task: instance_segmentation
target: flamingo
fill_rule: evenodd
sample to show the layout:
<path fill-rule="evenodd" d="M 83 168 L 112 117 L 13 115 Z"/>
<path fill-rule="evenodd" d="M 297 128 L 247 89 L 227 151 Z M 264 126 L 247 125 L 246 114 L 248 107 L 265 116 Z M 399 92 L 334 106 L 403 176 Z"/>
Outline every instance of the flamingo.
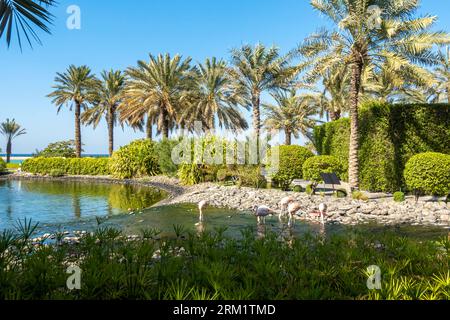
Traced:
<path fill-rule="evenodd" d="M 254 213 L 257 218 L 257 220 L 258 224 L 263 223 L 265 223 L 265 217 L 269 215 L 272 215 L 277 213 L 276 211 L 264 205 L 260 205 L 262 206 L 255 206 L 254 209 Z"/>
<path fill-rule="evenodd" d="M 285 212 L 286 211 L 289 204 L 295 201 L 295 199 L 291 196 L 287 196 L 283 198 L 282 198 L 280 202 L 281 211 L 279 215 L 279 220 L 281 221 L 282 216 L 284 216 Z"/>
<path fill-rule="evenodd" d="M 291 227 L 293 224 L 293 215 L 298 212 L 301 208 L 301 207 L 300 203 L 296 202 L 290 202 L 287 209 L 288 209 L 289 218 L 288 227 Z"/>
<path fill-rule="evenodd" d="M 322 225 L 324 225 L 324 217 L 326 214 L 327 209 L 327 205 L 324 203 L 320 203 L 319 205 L 319 209 L 321 221 Z"/>
<path fill-rule="evenodd" d="M 200 222 L 204 221 L 203 210 L 204 209 L 207 207 L 208 203 L 206 200 L 203 200 L 198 203 L 199 215 L 199 220 Z"/>

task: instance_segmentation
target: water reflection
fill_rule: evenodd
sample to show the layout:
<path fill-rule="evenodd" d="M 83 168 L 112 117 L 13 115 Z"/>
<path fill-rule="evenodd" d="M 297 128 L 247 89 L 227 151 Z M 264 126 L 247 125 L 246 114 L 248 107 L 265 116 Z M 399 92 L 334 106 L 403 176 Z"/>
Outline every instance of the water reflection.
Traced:
<path fill-rule="evenodd" d="M 102 217 L 107 216 L 111 217 L 123 214 L 129 211 L 134 212 L 139 212 L 164 198 L 166 194 L 158 189 L 140 186 L 128 185 L 114 185 L 97 183 L 29 180 L 18 181 L 12 180 L 0 181 L 0 230 L 12 227 L 17 220 L 30 219 L 41 224 L 64 224 L 93 218 L 97 216 Z"/>

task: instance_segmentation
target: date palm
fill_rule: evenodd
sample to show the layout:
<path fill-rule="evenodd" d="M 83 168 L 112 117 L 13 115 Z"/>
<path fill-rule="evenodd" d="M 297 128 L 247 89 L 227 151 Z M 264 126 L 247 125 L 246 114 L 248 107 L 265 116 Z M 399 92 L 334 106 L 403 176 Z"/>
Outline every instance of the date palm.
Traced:
<path fill-rule="evenodd" d="M 99 80 L 91 73 L 91 69 L 86 66 L 76 66 L 72 65 L 63 73 L 57 73 L 55 79 L 56 85 L 52 87 L 56 89 L 47 96 L 53 98 L 51 102 L 58 107 L 57 112 L 59 113 L 63 106 L 68 106 L 71 111 L 74 106 L 75 120 L 75 134 L 76 156 L 81 158 L 81 109 L 86 109 L 89 104 L 95 101 L 96 96 L 95 92 L 99 85 Z"/>
<path fill-rule="evenodd" d="M 103 71 L 101 75 L 102 82 L 98 84 L 98 88 L 93 93 L 93 107 L 86 110 L 82 115 L 82 123 L 89 125 L 93 125 L 94 129 L 97 127 L 102 118 L 106 119 L 108 131 L 109 153 L 111 157 L 114 149 L 114 127 L 117 123 L 117 116 L 116 114 L 117 108 L 121 101 L 121 98 L 125 84 L 125 75 L 120 71 L 116 71 L 110 70 L 109 72 Z"/>
<path fill-rule="evenodd" d="M 261 99 L 261 94 L 266 91 L 274 90 L 286 85 L 286 83 L 293 70 L 288 66 L 288 57 L 280 55 L 279 49 L 275 47 L 268 48 L 260 43 L 254 46 L 245 45 L 238 49 L 233 49 L 231 53 L 231 59 L 233 67 L 231 73 L 239 91 L 243 92 L 243 96 L 246 100 L 245 102 L 247 106 L 251 106 L 253 115 L 253 130 L 259 140 L 261 125 L 260 109 Z"/>
<path fill-rule="evenodd" d="M 349 182 L 352 189 L 359 189 L 359 163 L 358 159 L 359 137 L 358 108 L 360 103 L 360 96 L 363 72 L 366 67 L 372 65 L 378 68 L 388 60 L 399 69 L 408 69 L 413 70 L 419 65 L 432 65 L 436 63 L 437 57 L 433 50 L 433 46 L 447 44 L 450 40 L 448 33 L 430 30 L 437 18 L 432 16 L 413 17 L 418 7 L 418 0 L 311 0 L 312 6 L 322 14 L 329 18 L 336 27 L 332 31 L 322 30 L 308 37 L 300 47 L 300 51 L 309 61 L 311 67 L 310 74 L 316 76 L 337 65 L 344 64 L 348 65 L 351 69 L 350 94 L 349 105 L 351 128 L 349 154 Z"/>
<path fill-rule="evenodd" d="M 450 103 L 450 47 L 447 47 L 446 53 L 442 52 L 439 53 L 439 63 L 434 72 L 438 83 L 437 88 L 435 88 L 437 98 L 435 99 L 438 101 L 443 101 L 446 96 L 447 102 Z"/>
<path fill-rule="evenodd" d="M 150 55 L 150 62 L 142 61 L 138 61 L 138 66 L 128 68 L 126 72 L 128 79 L 124 93 L 123 101 L 119 108 L 121 121 L 126 121 L 132 125 L 143 124 L 145 118 L 151 121 L 155 119 L 157 124 L 157 128 L 162 134 L 164 138 L 168 138 L 170 130 L 174 128 L 181 113 L 187 106 L 193 85 L 193 78 L 190 63 L 192 58 L 187 58 L 183 60 L 181 56 L 177 55 L 172 58 L 169 54 L 156 56 Z"/>
<path fill-rule="evenodd" d="M 291 145 L 292 136 L 299 139 L 299 133 L 310 139 L 309 131 L 316 125 L 316 120 L 312 119 L 317 113 L 317 109 L 301 96 L 296 94 L 295 90 L 292 90 L 288 93 L 281 91 L 272 94 L 272 96 L 276 102 L 276 104 L 263 104 L 263 107 L 266 119 L 264 123 L 268 129 L 284 130 L 285 136 L 285 145 Z"/>
<path fill-rule="evenodd" d="M 31 0 L 0 0 L 0 38 L 5 35 L 8 48 L 11 43 L 14 31 L 15 31 L 18 42 L 20 48 L 22 48 L 22 37 L 24 36 L 31 47 L 33 40 L 40 44 L 41 43 L 38 35 L 35 30 L 35 28 L 39 29 L 47 33 L 50 33 L 48 26 L 52 22 L 53 18 L 52 14 L 48 10 L 50 6 L 54 6 L 57 2 L 53 0 L 43 0 L 39 1 Z"/>
<path fill-rule="evenodd" d="M 22 135 L 26 134 L 26 130 L 22 128 L 21 127 L 18 123 L 16 123 L 14 119 L 11 120 L 7 119 L 6 121 L 0 124 L 0 133 L 5 136 L 7 142 L 6 151 L 6 162 L 10 164 L 10 159 L 12 152 L 12 140 L 21 135 Z"/>
<path fill-rule="evenodd" d="M 200 121 L 209 129 L 215 129 L 216 125 L 216 118 L 220 128 L 236 130 L 244 130 L 248 128 L 248 125 L 238 109 L 238 105 L 244 103 L 239 92 L 233 85 L 233 82 L 228 73 L 227 65 L 223 60 L 219 60 L 213 58 L 205 60 L 204 64 L 200 64 L 194 71 L 195 77 L 195 87 L 191 99 L 191 104 L 182 114 L 181 121 L 186 123 L 191 128 L 194 121 Z"/>

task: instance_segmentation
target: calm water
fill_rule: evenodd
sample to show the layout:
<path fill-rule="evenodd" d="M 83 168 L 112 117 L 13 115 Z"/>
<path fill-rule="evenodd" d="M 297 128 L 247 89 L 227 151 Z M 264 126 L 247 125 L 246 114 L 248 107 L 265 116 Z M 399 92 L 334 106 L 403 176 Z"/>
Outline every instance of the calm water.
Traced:
<path fill-rule="evenodd" d="M 182 205 L 148 208 L 165 197 L 165 193 L 153 188 L 124 185 L 94 184 L 83 182 L 16 181 L 0 181 L 0 230 L 13 228 L 17 221 L 27 218 L 39 223 L 39 233 L 52 232 L 59 230 L 93 230 L 98 226 L 96 217 L 101 217 L 104 225 L 120 228 L 129 234 L 139 234 L 142 229 L 155 228 L 161 230 L 163 235 L 174 235 L 174 225 L 182 226 L 186 231 L 193 231 L 212 230 L 223 227 L 227 228 L 226 234 L 237 238 L 246 227 L 256 229 L 256 219 L 248 212 L 240 212 L 217 208 L 207 208 L 205 212 L 206 221 L 202 225 L 198 225 L 198 211 L 194 205 Z M 363 225 L 354 228 L 371 232 L 383 232 L 387 230 L 391 230 L 403 236 L 410 236 L 415 238 L 434 239 L 447 235 L 448 230 L 442 228 L 406 226 L 394 227 L 387 227 L 376 225 Z M 349 231 L 350 227 L 339 225 L 326 225 L 325 228 L 317 224 L 297 221 L 292 231 L 293 236 L 309 232 L 331 234 Z M 257 230 L 262 234 L 268 230 L 280 233 L 287 232 L 285 224 L 280 224 L 277 217 L 268 217 L 265 228 L 261 227 Z M 133 210 L 134 214 L 129 214 L 129 209 Z"/>

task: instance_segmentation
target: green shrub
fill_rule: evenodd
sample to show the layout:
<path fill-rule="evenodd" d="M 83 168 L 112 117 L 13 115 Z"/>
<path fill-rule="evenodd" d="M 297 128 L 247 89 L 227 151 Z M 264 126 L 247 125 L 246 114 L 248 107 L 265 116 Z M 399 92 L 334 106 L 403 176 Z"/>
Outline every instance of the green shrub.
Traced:
<path fill-rule="evenodd" d="M 306 194 L 311 195 L 314 193 L 314 188 L 312 184 L 308 184 L 305 189 Z"/>
<path fill-rule="evenodd" d="M 0 173 L 4 171 L 5 171 L 6 167 L 6 163 L 3 159 L 3 158 L 0 157 Z"/>
<path fill-rule="evenodd" d="M 292 190 L 295 192 L 302 192 L 304 191 L 302 186 L 298 185 L 294 185 L 296 186 L 293 186 Z"/>
<path fill-rule="evenodd" d="M 450 155 L 438 153 L 428 152 L 429 153 L 424 153 L 413 156 L 407 163 L 405 168 L 404 175 L 407 186 L 410 190 L 423 193 L 430 195 L 435 195 L 444 196 L 450 193 Z"/>
<path fill-rule="evenodd" d="M 376 103 L 372 102 L 364 104 L 361 108 L 359 120 L 360 128 L 360 150 L 359 154 L 360 172 L 360 188 L 372 191 L 394 192 L 406 186 L 403 175 L 405 164 L 413 155 L 425 152 L 438 152 L 450 155 L 450 104 L 421 104 L 409 105 Z M 333 155 L 345 165 L 344 170 L 348 169 L 348 159 L 350 124 L 348 119 L 342 119 L 325 124 L 314 129 L 314 144 L 319 154 L 324 155 Z M 347 177 L 340 177 L 345 181 Z"/>
<path fill-rule="evenodd" d="M 172 157 L 172 150 L 181 142 L 175 139 L 171 140 L 167 139 L 163 139 L 155 144 L 155 148 L 157 156 L 158 162 L 159 167 L 162 174 L 168 176 L 176 176 L 179 166 L 173 162 Z"/>
<path fill-rule="evenodd" d="M 336 191 L 335 189 L 334 196 L 337 198 L 344 198 L 348 196 L 348 194 L 346 190 L 342 189 L 337 189 Z"/>
<path fill-rule="evenodd" d="M 216 176 L 218 181 L 221 182 L 232 181 L 236 176 L 237 178 L 237 172 L 234 170 L 227 168 L 221 168 L 217 170 Z"/>
<path fill-rule="evenodd" d="M 287 189 L 290 185 L 294 179 L 299 179 L 303 178 L 303 165 L 306 160 L 314 156 L 314 154 L 310 151 L 304 147 L 296 145 L 287 146 L 283 145 L 284 146 L 278 146 L 271 149 L 270 153 L 274 152 L 278 152 L 279 158 L 278 168 L 273 164 L 269 164 L 268 171 L 272 178 L 272 181 L 282 188 Z"/>
<path fill-rule="evenodd" d="M 366 194 L 360 191 L 356 191 L 352 192 L 352 197 L 355 201 L 356 200 L 368 201 L 369 198 L 368 197 Z"/>
<path fill-rule="evenodd" d="M 50 175 L 53 170 L 57 170 L 63 173 L 61 174 L 76 175 L 110 175 L 109 166 L 109 158 L 46 158 L 40 157 L 38 158 L 31 158 L 24 161 L 22 165 L 22 170 L 29 173 L 45 175 Z"/>
<path fill-rule="evenodd" d="M 399 191 L 393 194 L 393 198 L 395 202 L 401 202 L 405 201 L 405 194 L 403 192 Z"/>
<path fill-rule="evenodd" d="M 342 166 L 338 159 L 332 156 L 328 156 L 315 156 L 308 159 L 304 162 L 303 167 L 303 178 L 307 180 L 311 181 L 314 188 L 323 180 L 320 174 L 323 173 L 335 173 L 339 177 L 341 176 L 343 171 Z"/>
<path fill-rule="evenodd" d="M 160 173 L 155 145 L 155 143 L 147 139 L 143 139 L 141 140 L 137 140 L 121 148 L 113 154 L 110 165 L 110 169 L 113 176 L 118 178 L 125 179 L 146 176 L 152 176 Z"/>
<path fill-rule="evenodd" d="M 65 174 L 64 170 L 60 169 L 54 169 L 50 170 L 50 171 L 48 175 L 52 177 L 61 177 L 65 175 Z"/>
<path fill-rule="evenodd" d="M 193 163 L 191 164 L 183 164 L 179 166 L 178 173 L 177 173 L 180 180 L 182 184 L 187 185 L 194 185 L 199 183 L 202 182 L 203 178 L 203 172 L 200 165 Z"/>
<path fill-rule="evenodd" d="M 20 164 L 16 163 L 8 163 L 7 165 L 6 163 L 6 168 L 8 169 L 12 169 L 14 170 L 20 168 Z"/>
<path fill-rule="evenodd" d="M 265 178 L 261 173 L 261 168 L 258 166 L 239 166 L 237 170 L 238 181 L 238 185 L 241 186 L 251 187 L 256 188 L 265 188 L 267 184 L 267 180 Z"/>
<path fill-rule="evenodd" d="M 53 143 L 50 143 L 44 150 L 40 151 L 37 150 L 33 157 L 35 157 L 56 158 L 54 157 L 75 158 L 76 156 L 75 140 L 68 140 L 66 141 L 61 141 Z"/>

